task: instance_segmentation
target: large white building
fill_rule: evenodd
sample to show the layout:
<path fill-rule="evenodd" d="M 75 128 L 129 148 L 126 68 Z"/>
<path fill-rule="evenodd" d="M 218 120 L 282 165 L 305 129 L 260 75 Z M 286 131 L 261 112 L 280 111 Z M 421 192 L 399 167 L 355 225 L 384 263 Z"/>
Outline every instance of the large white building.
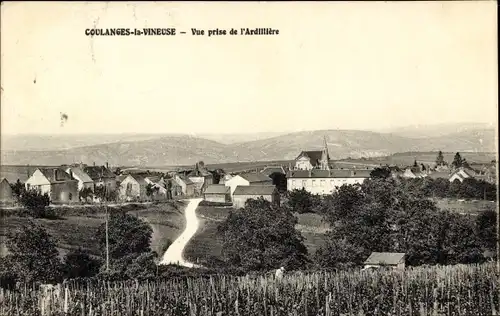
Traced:
<path fill-rule="evenodd" d="M 348 185 L 363 183 L 370 175 L 371 170 L 359 169 L 343 170 L 345 169 L 329 170 L 313 169 L 311 170 L 292 170 L 287 173 L 287 190 L 290 191 L 304 189 L 310 193 L 324 195 L 331 194 L 339 187 L 345 184 Z"/>

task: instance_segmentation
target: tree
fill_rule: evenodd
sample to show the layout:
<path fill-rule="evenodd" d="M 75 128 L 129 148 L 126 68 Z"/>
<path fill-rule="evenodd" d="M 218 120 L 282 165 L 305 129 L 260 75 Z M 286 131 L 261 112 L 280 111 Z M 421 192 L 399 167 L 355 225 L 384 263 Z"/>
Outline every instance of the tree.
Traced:
<path fill-rule="evenodd" d="M 478 238 L 481 242 L 484 249 L 491 250 L 495 250 L 497 237 L 496 234 L 496 219 L 497 213 L 493 210 L 485 210 L 478 215 L 475 222 L 476 230 L 476 234 Z"/>
<path fill-rule="evenodd" d="M 87 198 L 91 198 L 93 197 L 93 193 L 92 189 L 88 187 L 83 187 L 79 192 L 79 196 L 81 200 L 86 201 L 89 199 Z"/>
<path fill-rule="evenodd" d="M 436 198 L 437 197 L 443 198 L 448 197 L 450 184 L 449 180 L 444 178 L 438 178 L 433 181 L 433 188 L 432 192 Z"/>
<path fill-rule="evenodd" d="M 21 183 L 19 179 L 13 184 L 11 184 L 11 188 L 13 193 L 16 198 L 17 199 L 19 200 L 21 196 L 25 191 L 25 186 Z"/>
<path fill-rule="evenodd" d="M 269 175 L 273 182 L 273 186 L 274 184 L 280 192 L 286 192 L 287 190 L 287 179 L 285 174 L 278 172 L 274 172 Z"/>
<path fill-rule="evenodd" d="M 468 169 L 472 169 L 471 168 L 468 162 L 464 157 L 462 160 L 461 166 Z"/>
<path fill-rule="evenodd" d="M 111 190 L 107 187 L 104 185 L 99 185 L 95 187 L 94 191 L 94 195 L 102 201 L 114 201 L 116 200 L 118 195 L 116 190 Z"/>
<path fill-rule="evenodd" d="M 225 174 L 224 170 L 220 169 L 215 169 L 217 170 L 208 171 L 212 174 L 213 178 L 213 184 L 219 184 L 220 180 L 224 175 Z"/>
<path fill-rule="evenodd" d="M 236 266 L 246 271 L 263 271 L 283 266 L 288 270 L 304 267 L 307 262 L 307 249 L 304 244 L 302 235 L 295 228 L 297 220 L 291 213 L 279 207 L 274 206 L 269 202 L 261 198 L 257 200 L 248 200 L 244 209 L 237 212 L 231 212 L 225 221 L 218 227 L 218 231 L 223 241 L 222 253 L 225 262 L 231 266 Z"/>
<path fill-rule="evenodd" d="M 59 260 L 55 242 L 52 236 L 48 234 L 44 228 L 30 221 L 27 224 L 23 225 L 17 230 L 9 234 L 7 238 L 7 248 L 11 254 L 10 260 L 13 264 L 14 273 L 20 281 L 28 283 L 34 282 L 53 283 L 60 281 L 62 274 L 62 266 Z"/>
<path fill-rule="evenodd" d="M 300 214 L 314 212 L 314 204 L 313 195 L 309 192 L 303 188 L 301 189 L 296 189 L 288 193 L 288 199 L 286 204 L 286 208 L 292 212 L 296 212 Z"/>
<path fill-rule="evenodd" d="M 464 264 L 479 263 L 484 260 L 481 244 L 475 232 L 475 222 L 470 217 L 454 213 L 447 213 L 446 220 L 441 222 L 445 226 L 440 228 L 444 236 L 444 241 L 441 249 L 442 255 L 445 260 L 445 264 Z"/>
<path fill-rule="evenodd" d="M 131 260 L 130 264 L 127 265 L 125 273 L 126 277 L 134 279 L 149 279 L 155 277 L 157 269 L 157 266 L 155 262 L 156 258 L 156 254 L 152 252 L 147 252 L 141 254 L 137 257 Z"/>
<path fill-rule="evenodd" d="M 151 183 L 148 183 L 146 187 L 146 195 L 150 198 L 152 198 L 159 190 L 160 189 Z"/>
<path fill-rule="evenodd" d="M 458 168 L 462 167 L 463 161 L 461 156 L 459 152 L 457 152 L 454 157 L 452 164 L 452 165 L 454 168 Z"/>
<path fill-rule="evenodd" d="M 124 212 L 113 212 L 110 216 L 108 224 L 108 229 L 109 253 L 110 259 L 118 259 L 128 256 L 126 255 L 137 256 L 142 253 L 151 251 L 150 247 L 150 243 L 152 235 L 152 229 L 149 224 L 138 218 Z M 96 236 L 101 251 L 102 257 L 106 257 L 106 237 L 105 222 L 98 229 Z"/>
<path fill-rule="evenodd" d="M 88 253 L 81 249 L 77 249 L 77 250 L 67 253 L 64 259 L 64 274 L 66 278 L 92 277 L 98 274 L 101 265 L 101 261 L 96 259 L 92 258 Z"/>
<path fill-rule="evenodd" d="M 50 202 L 50 198 L 46 193 L 42 194 L 36 190 L 28 190 L 21 195 L 20 202 L 24 207 L 27 215 L 37 218 L 44 217 L 50 217 L 50 214 L 46 210 L 47 206 L 49 206 Z"/>
<path fill-rule="evenodd" d="M 324 266 L 339 267 L 357 265 L 361 265 L 371 252 L 406 252 L 408 265 L 462 263 L 474 263 L 482 261 L 481 246 L 474 234 L 473 226 L 470 225 L 470 220 L 455 214 L 451 214 L 439 210 L 434 202 L 425 197 L 432 182 L 425 179 L 413 179 L 402 186 L 392 178 L 386 179 L 369 179 L 359 186 L 343 186 L 330 197 L 325 198 L 322 205 L 322 212 L 332 228 L 326 237 L 326 243 L 316 252 L 316 261 Z M 460 239 L 464 239 L 464 245 L 460 245 Z M 409 189 L 410 184 L 413 188 Z"/>
<path fill-rule="evenodd" d="M 444 158 L 442 151 L 439 151 L 436 159 L 436 166 L 442 166 L 446 165 L 446 161 L 445 163 Z"/>
<path fill-rule="evenodd" d="M 11 255 L 9 255 L 5 257 L 0 257 L 0 288 L 9 289 L 11 290 L 15 288 L 15 285 L 17 280 L 17 276 L 15 273 L 12 260 Z"/>
<path fill-rule="evenodd" d="M 378 178 L 385 179 L 391 177 L 392 172 L 391 171 L 389 167 L 385 166 L 383 167 L 378 167 L 374 169 L 370 172 L 370 178 Z"/>

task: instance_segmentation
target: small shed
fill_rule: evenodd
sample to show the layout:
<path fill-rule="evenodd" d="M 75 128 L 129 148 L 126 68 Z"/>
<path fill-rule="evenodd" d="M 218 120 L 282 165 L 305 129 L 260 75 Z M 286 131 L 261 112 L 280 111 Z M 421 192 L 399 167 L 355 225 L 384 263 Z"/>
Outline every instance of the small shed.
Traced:
<path fill-rule="evenodd" d="M 364 263 L 364 269 L 373 268 L 377 268 L 386 267 L 394 269 L 403 270 L 405 269 L 405 261 L 406 253 L 378 252 L 372 252 L 370 256 L 366 260 Z"/>
<path fill-rule="evenodd" d="M 212 185 L 208 185 L 204 192 L 204 199 L 205 201 L 214 202 L 225 203 L 230 201 L 230 187 L 226 186 L 222 184 L 210 184 Z"/>
<path fill-rule="evenodd" d="M 275 186 L 271 185 L 251 185 L 247 186 L 243 185 L 241 186 L 237 186 L 232 197 L 233 201 L 233 206 L 238 209 L 239 208 L 244 208 L 244 207 L 248 199 L 257 199 L 262 198 L 274 204 L 279 205 L 280 201 L 278 192 Z"/>

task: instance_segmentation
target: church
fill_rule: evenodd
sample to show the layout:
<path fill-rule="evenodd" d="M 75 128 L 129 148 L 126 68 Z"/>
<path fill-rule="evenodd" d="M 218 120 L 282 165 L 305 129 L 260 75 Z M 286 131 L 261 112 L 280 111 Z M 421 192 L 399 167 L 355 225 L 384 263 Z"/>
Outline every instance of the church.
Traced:
<path fill-rule="evenodd" d="M 370 177 L 371 170 L 361 169 L 332 169 L 330 165 L 330 157 L 328 151 L 327 143 L 325 138 L 323 150 L 317 151 L 302 151 L 295 160 L 295 165 L 287 173 L 287 190 L 290 191 L 304 189 L 313 194 L 318 194 L 322 195 L 331 194 L 339 187 L 343 185 L 361 184 Z"/>
<path fill-rule="evenodd" d="M 327 170 L 330 168 L 329 165 L 330 158 L 328 153 L 327 142 L 326 144 L 326 137 L 324 141 L 324 146 L 323 150 L 315 151 L 302 151 L 299 155 L 295 160 L 295 164 L 294 169 L 297 170 L 307 170 L 318 169 Z"/>

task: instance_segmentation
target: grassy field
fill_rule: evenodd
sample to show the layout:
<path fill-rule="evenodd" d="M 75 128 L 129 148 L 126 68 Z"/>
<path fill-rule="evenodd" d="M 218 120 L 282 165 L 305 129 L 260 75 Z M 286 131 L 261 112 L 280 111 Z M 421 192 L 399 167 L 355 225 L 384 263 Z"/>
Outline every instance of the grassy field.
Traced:
<path fill-rule="evenodd" d="M 485 210 L 494 210 L 496 206 L 496 201 L 475 200 L 471 201 L 460 200 L 450 199 L 436 199 L 434 200 L 439 208 L 444 210 L 448 210 L 459 213 L 464 214 L 476 215 L 481 212 Z"/>
<path fill-rule="evenodd" d="M 222 242 L 217 233 L 217 228 L 221 221 L 225 220 L 228 215 L 231 208 L 225 208 L 210 206 L 201 206 L 196 210 L 197 214 L 200 219 L 200 227 L 195 235 L 188 244 L 184 253 L 185 257 L 190 260 L 202 262 L 210 257 L 221 257 Z M 296 228 L 301 232 L 305 239 L 305 243 L 310 253 L 314 253 L 324 242 L 325 238 L 325 234 L 329 228 L 328 224 L 323 222 L 320 215 L 310 213 L 308 214 L 296 214 L 298 221 Z"/>
<path fill-rule="evenodd" d="M 36 219 L 35 222 L 43 226 L 57 241 L 57 245 L 61 256 L 71 250 L 80 247 L 96 255 L 99 253 L 98 244 L 95 237 L 98 228 L 104 221 L 105 217 L 105 213 L 101 211 L 93 212 L 89 212 L 89 210 L 72 210 L 69 214 L 55 220 L 43 219 Z M 152 241 L 151 245 L 153 250 L 159 252 L 167 239 L 173 241 L 181 234 L 185 226 L 185 221 L 183 211 L 184 207 L 184 203 L 179 201 L 146 206 L 142 208 L 129 211 L 130 213 L 143 219 L 149 223 L 152 227 L 153 231 Z M 15 229 L 28 221 L 28 218 L 15 216 L 4 216 L 1 218 L 3 229 L 1 234 L 4 234 L 11 230 Z M 0 236 L 1 251 L 0 255 L 6 255 L 5 240 L 4 235 Z"/>

